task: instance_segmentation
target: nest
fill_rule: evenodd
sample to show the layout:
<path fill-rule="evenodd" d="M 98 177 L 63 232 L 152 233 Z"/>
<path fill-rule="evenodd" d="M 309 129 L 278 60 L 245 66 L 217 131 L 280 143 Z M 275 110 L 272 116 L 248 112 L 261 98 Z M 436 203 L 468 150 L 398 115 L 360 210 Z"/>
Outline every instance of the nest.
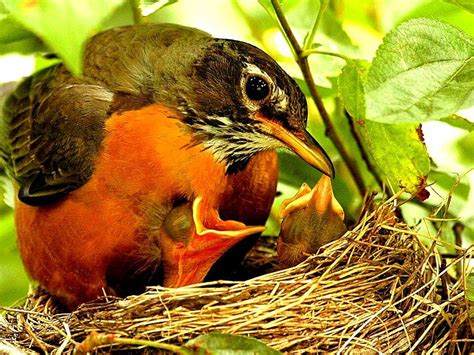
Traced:
<path fill-rule="evenodd" d="M 365 213 L 358 224 L 340 239 L 327 245 L 302 263 L 290 269 L 278 270 L 241 282 L 224 281 L 205 283 L 177 289 L 151 287 L 143 294 L 122 299 L 107 298 L 84 305 L 72 313 L 61 313 L 51 297 L 40 289 L 33 290 L 21 307 L 6 309 L 0 321 L 0 346 L 30 351 L 53 352 L 70 352 L 79 347 L 88 351 L 135 350 L 149 349 L 137 340 L 147 340 L 149 345 L 162 349 L 169 345 L 181 345 L 201 334 L 214 331 L 258 338 L 274 348 L 286 352 L 341 351 L 404 352 L 408 351 L 462 353 L 469 352 L 473 342 L 465 290 L 465 275 L 471 251 L 458 248 L 458 254 L 445 259 L 437 250 L 436 245 L 443 242 L 433 236 L 431 247 L 421 243 L 418 233 L 396 218 L 394 199 L 379 205 L 374 211 Z M 254 251 L 249 261 L 254 266 L 267 267 L 273 263 L 275 256 L 272 248 L 260 247 Z M 97 338 L 97 333 L 107 337 Z M 91 341 L 90 333 L 97 341 Z"/>

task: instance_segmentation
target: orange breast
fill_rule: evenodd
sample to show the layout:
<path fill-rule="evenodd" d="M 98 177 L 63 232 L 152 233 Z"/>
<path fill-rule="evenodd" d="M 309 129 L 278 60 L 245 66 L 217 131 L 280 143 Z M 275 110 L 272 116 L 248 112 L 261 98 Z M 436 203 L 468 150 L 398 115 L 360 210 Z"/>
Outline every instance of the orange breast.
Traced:
<path fill-rule="evenodd" d="M 191 146 L 191 137 L 182 128 L 178 113 L 162 106 L 154 105 L 140 110 L 114 114 L 106 123 L 107 135 L 97 161 L 94 175 L 85 185 L 71 193 L 67 198 L 46 207 L 31 207 L 17 201 L 16 216 L 19 249 L 26 267 L 31 276 L 71 307 L 102 294 L 102 288 L 111 293 L 108 282 L 109 278 L 127 276 L 135 270 L 156 270 L 160 252 L 154 237 L 156 230 L 160 228 L 160 223 L 177 198 L 186 198 L 191 200 L 198 195 L 205 196 L 209 205 L 220 207 L 223 217 L 241 220 L 247 223 L 262 224 L 267 218 L 276 188 L 276 158 L 274 152 L 262 153 L 254 158 L 247 169 L 230 177 L 226 176 L 223 164 L 215 162 L 211 154 L 198 145 Z"/>

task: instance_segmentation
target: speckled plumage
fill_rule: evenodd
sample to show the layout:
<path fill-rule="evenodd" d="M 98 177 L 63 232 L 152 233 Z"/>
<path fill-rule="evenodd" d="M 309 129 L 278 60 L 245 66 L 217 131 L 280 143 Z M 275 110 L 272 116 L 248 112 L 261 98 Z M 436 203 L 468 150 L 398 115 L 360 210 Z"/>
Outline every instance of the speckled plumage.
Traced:
<path fill-rule="evenodd" d="M 225 252 L 226 267 L 238 265 L 252 243 L 252 238 L 262 231 L 275 195 L 277 180 L 277 162 L 275 148 L 286 147 L 293 150 L 309 163 L 329 175 L 333 175 L 332 163 L 322 149 L 306 131 L 307 108 L 304 96 L 296 84 L 270 56 L 253 46 L 239 41 L 216 39 L 201 31 L 174 25 L 145 24 L 111 29 L 92 37 L 85 48 L 83 77 L 73 77 L 61 63 L 46 69 L 25 80 L 6 102 L 0 124 L 0 156 L 18 191 L 15 211 L 19 250 L 28 273 L 70 308 L 101 295 L 105 289 L 110 294 L 125 295 L 141 291 L 150 283 L 174 287 L 202 281 L 212 266 Z M 257 98 L 247 87 L 251 77 L 265 85 L 265 95 Z M 246 243 L 234 253 L 230 249 L 239 242 Z M 218 264 L 218 271 L 227 269 Z"/>
<path fill-rule="evenodd" d="M 195 134 L 196 142 L 206 141 L 220 135 L 232 144 L 231 126 L 228 132 L 201 130 L 195 119 L 207 120 L 205 124 L 212 124 L 212 117 L 227 117 L 251 133 L 254 128 L 248 107 L 243 104 L 242 93 L 238 89 L 242 68 L 250 63 L 269 73 L 278 87 L 285 87 L 289 92 L 280 91 L 267 101 L 260 111 L 278 120 L 288 129 L 304 129 L 306 122 L 306 103 L 303 95 L 289 76 L 267 55 L 251 45 L 238 41 L 215 39 L 203 32 L 181 26 L 165 24 L 151 25 L 115 28 L 98 34 L 88 42 L 85 52 L 83 77 L 73 77 L 62 64 L 44 70 L 27 79 L 6 102 L 0 128 L 6 138 L 0 144 L 8 174 L 20 184 L 20 200 L 33 205 L 41 205 L 61 197 L 85 183 L 93 173 L 95 158 L 104 136 L 104 122 L 112 113 L 135 109 L 157 102 L 179 109 L 185 115 L 184 120 Z M 247 142 L 241 139 L 223 155 L 222 144 L 215 147 L 216 153 L 229 161 L 229 172 L 238 171 L 246 166 L 252 153 L 278 147 L 278 142 L 274 141 L 272 146 L 252 146 L 240 155 L 235 153 Z M 285 108 L 277 106 L 282 99 L 286 100 Z"/>

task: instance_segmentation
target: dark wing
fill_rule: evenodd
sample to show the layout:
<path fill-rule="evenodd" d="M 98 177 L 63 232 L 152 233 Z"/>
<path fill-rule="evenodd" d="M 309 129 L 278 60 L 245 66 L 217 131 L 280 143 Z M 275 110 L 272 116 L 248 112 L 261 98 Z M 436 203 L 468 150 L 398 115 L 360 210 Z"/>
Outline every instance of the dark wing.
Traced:
<path fill-rule="evenodd" d="M 7 100 L 4 107 L 3 117 L 0 121 L 0 163 L 3 159 L 8 174 L 18 182 L 20 200 L 31 205 L 41 205 L 52 202 L 83 185 L 93 173 L 95 160 L 105 134 L 105 121 L 113 112 L 137 109 L 159 100 L 174 104 L 176 89 L 168 89 L 179 80 L 179 75 L 188 75 L 187 68 L 191 69 L 192 58 L 181 54 L 186 51 L 196 56 L 201 45 L 209 39 L 209 35 L 199 31 L 174 25 L 146 24 L 116 28 L 97 34 L 88 43 L 85 51 L 83 78 L 75 78 L 61 64 L 44 70 L 25 80 Z"/>
<path fill-rule="evenodd" d="M 3 138 L 0 142 L 1 156 L 8 174 L 18 183 L 20 200 L 31 205 L 41 205 L 52 202 L 84 184 L 92 174 L 94 167 L 94 161 L 104 136 L 105 119 L 113 98 L 113 93 L 100 85 L 89 83 L 84 79 L 74 78 L 60 65 L 39 72 L 26 79 L 5 102 L 0 128 Z"/>

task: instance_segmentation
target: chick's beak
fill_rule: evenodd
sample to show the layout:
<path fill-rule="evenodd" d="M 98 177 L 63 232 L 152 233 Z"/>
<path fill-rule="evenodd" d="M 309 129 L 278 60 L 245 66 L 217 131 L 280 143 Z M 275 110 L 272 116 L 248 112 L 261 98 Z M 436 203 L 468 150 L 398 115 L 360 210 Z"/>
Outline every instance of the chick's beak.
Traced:
<path fill-rule="evenodd" d="M 262 123 L 263 123 L 268 133 L 285 144 L 286 146 L 310 165 L 329 177 L 334 178 L 335 174 L 334 167 L 326 152 L 324 150 L 314 138 L 305 130 L 300 131 L 293 133 L 289 131 L 277 123 L 258 113 L 255 118 Z"/>

